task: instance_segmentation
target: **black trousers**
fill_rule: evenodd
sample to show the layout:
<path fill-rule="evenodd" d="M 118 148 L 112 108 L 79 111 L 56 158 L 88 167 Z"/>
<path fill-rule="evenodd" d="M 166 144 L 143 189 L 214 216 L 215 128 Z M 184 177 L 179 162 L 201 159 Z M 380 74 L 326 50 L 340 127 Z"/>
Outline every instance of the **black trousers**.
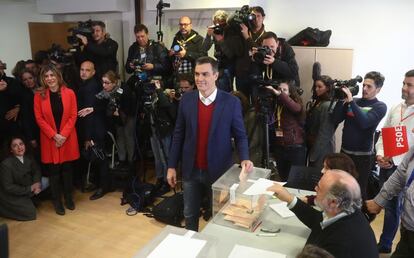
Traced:
<path fill-rule="evenodd" d="M 412 258 L 414 255 L 414 232 L 408 230 L 401 225 L 400 230 L 401 234 L 401 238 L 400 241 L 397 246 L 395 251 L 391 256 L 391 258 Z"/>
<path fill-rule="evenodd" d="M 356 169 L 358 173 L 358 177 L 357 180 L 360 186 L 361 190 L 361 194 L 362 200 L 366 200 L 367 198 L 367 190 L 368 178 L 371 172 L 373 161 L 373 155 L 355 155 L 344 153 L 346 154 L 352 159 L 355 165 Z"/>
<path fill-rule="evenodd" d="M 55 203 L 60 203 L 62 199 L 62 185 L 63 187 L 63 194 L 66 202 L 73 201 L 72 196 L 73 186 L 72 177 L 72 166 L 71 162 L 65 162 L 61 164 L 48 164 L 49 175 L 51 191 L 54 204 Z"/>

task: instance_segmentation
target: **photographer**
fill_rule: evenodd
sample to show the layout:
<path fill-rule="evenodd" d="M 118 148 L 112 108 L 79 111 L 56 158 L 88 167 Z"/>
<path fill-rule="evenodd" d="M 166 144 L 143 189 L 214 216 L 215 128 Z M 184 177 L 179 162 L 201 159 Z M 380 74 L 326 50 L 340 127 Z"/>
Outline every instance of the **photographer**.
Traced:
<path fill-rule="evenodd" d="M 316 79 L 312 89 L 314 100 L 307 111 L 306 124 L 306 137 L 308 152 L 309 166 L 317 168 L 320 170 L 324 167 L 324 160 L 325 156 L 335 152 L 335 137 L 334 137 L 336 126 L 331 117 L 333 106 L 331 106 L 331 96 L 333 93 L 333 86 L 334 81 L 329 76 L 323 75 Z"/>
<path fill-rule="evenodd" d="M 295 54 L 291 46 L 283 39 L 279 39 L 275 33 L 271 32 L 265 32 L 262 37 L 261 47 L 252 49 L 252 58 L 254 62 L 252 65 L 252 74 L 260 75 L 264 74 L 263 78 L 266 80 L 294 80 L 296 87 L 300 86 L 298 71 L 298 65 L 295 58 Z M 254 98 L 254 91 L 253 96 Z"/>
<path fill-rule="evenodd" d="M 335 107 L 333 114 L 334 123 L 337 124 L 345 120 L 343 130 L 341 151 L 351 157 L 355 164 L 359 175 L 358 182 L 360 184 L 363 201 L 366 199 L 366 189 L 368 181 L 368 177 L 372 166 L 374 149 L 373 142 L 375 129 L 381 120 L 385 115 L 387 110 L 386 104 L 380 101 L 376 97 L 382 88 L 385 78 L 380 72 L 373 71 L 366 74 L 364 78 L 362 98 L 353 98 L 352 94 L 347 87 L 343 87 L 342 90 L 346 96 L 344 100 L 340 100 Z"/>
<path fill-rule="evenodd" d="M 218 88 L 225 91 L 229 92 L 233 90 L 234 66 L 233 64 L 234 60 L 234 54 L 230 52 L 228 47 L 223 45 L 223 40 L 228 40 L 231 33 L 229 26 L 227 24 L 228 12 L 221 10 L 215 12 L 213 19 L 213 25 L 208 27 L 206 36 L 203 42 L 203 47 L 206 53 L 214 43 L 214 56 L 217 60 L 219 65 L 219 69 Z"/>
<path fill-rule="evenodd" d="M 176 118 L 177 107 L 171 100 L 171 96 L 167 96 L 167 94 L 163 92 L 163 89 L 159 80 L 150 81 L 155 84 L 156 89 L 155 90 L 156 99 L 152 105 L 151 110 L 148 110 L 144 116 L 144 125 L 150 126 L 151 135 L 150 140 L 152 151 L 154 155 L 155 171 L 157 179 L 156 186 L 157 195 L 161 196 L 170 190 L 170 188 L 167 182 L 167 167 L 168 155 L 171 143 L 171 140 Z"/>
<path fill-rule="evenodd" d="M 136 41 L 129 47 L 127 60 L 125 66 L 126 72 L 130 74 L 138 70 L 146 72 L 149 77 L 156 75 L 160 75 L 161 76 L 169 74 L 171 69 L 170 64 L 168 59 L 167 50 L 164 46 L 159 43 L 149 39 L 148 34 L 148 29 L 144 24 L 135 25 L 134 30 Z"/>
<path fill-rule="evenodd" d="M 251 80 L 249 77 L 251 66 L 251 51 L 253 47 L 257 47 L 261 45 L 265 31 L 263 20 L 264 22 L 265 13 L 262 7 L 258 6 L 249 8 L 246 4 L 239 12 L 239 16 L 244 21 L 237 25 L 237 31 L 240 38 L 239 43 L 232 45 L 237 54 L 237 57 L 235 63 L 236 89 L 244 94 L 248 98 L 250 98 L 251 92 Z M 233 16 L 230 20 L 236 20 Z"/>
<path fill-rule="evenodd" d="M 196 31 L 192 30 L 192 23 L 190 18 L 186 16 L 182 16 L 179 21 L 180 30 L 176 34 L 168 54 L 173 60 L 173 67 L 176 74 L 187 73 L 192 73 L 195 65 L 195 61 L 200 57 L 208 55 L 203 48 L 203 37 L 199 35 Z"/>
<path fill-rule="evenodd" d="M 276 105 L 274 111 L 276 119 L 274 125 L 273 123 L 275 134 L 274 152 L 276 160 L 278 172 L 281 180 L 283 182 L 287 181 L 291 165 L 304 166 L 305 162 L 304 131 L 303 127 L 305 116 L 303 102 L 297 91 L 294 81 L 283 81 L 276 89 L 271 86 L 266 86 L 276 97 Z"/>
<path fill-rule="evenodd" d="M 77 59 L 79 64 L 86 60 L 90 60 L 95 64 L 96 70 L 96 77 L 99 81 L 103 74 L 110 70 L 114 71 L 118 71 L 118 62 L 116 57 L 118 48 L 118 43 L 110 38 L 108 34 L 105 29 L 106 28 L 105 24 L 101 21 L 94 21 L 91 25 L 93 30 L 92 41 L 85 36 L 80 34 L 75 35 L 81 40 L 83 46 L 80 54 L 78 50 L 76 53 L 78 54 Z"/>

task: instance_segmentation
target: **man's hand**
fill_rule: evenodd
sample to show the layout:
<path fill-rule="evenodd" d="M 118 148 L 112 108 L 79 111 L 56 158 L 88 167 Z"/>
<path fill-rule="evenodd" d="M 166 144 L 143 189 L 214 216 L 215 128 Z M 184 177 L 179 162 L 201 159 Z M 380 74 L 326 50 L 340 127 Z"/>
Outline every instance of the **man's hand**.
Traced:
<path fill-rule="evenodd" d="M 144 70 L 153 70 L 154 69 L 154 65 L 151 63 L 146 63 L 140 67 Z"/>
<path fill-rule="evenodd" d="M 176 173 L 176 169 L 174 168 L 168 168 L 167 173 L 167 180 L 169 185 L 173 188 L 176 186 L 177 182 Z"/>
<path fill-rule="evenodd" d="M 349 103 L 353 101 L 353 97 L 351 92 L 350 91 L 348 87 L 342 87 L 341 90 L 346 94 L 346 98 L 344 99 L 345 103 Z"/>
<path fill-rule="evenodd" d="M 267 65 L 273 64 L 275 60 L 274 56 L 270 55 L 266 55 L 266 57 L 264 59 L 263 63 Z"/>
<path fill-rule="evenodd" d="M 94 145 L 92 140 L 88 140 L 84 142 L 84 146 L 85 150 L 89 149 L 90 147 Z"/>
<path fill-rule="evenodd" d="M 279 96 L 281 93 L 281 91 L 276 89 L 269 85 L 270 86 L 266 86 L 266 88 L 272 92 L 277 96 Z"/>
<path fill-rule="evenodd" d="M 82 42 L 82 44 L 86 46 L 88 44 L 88 40 L 87 37 L 84 36 L 80 34 L 76 34 L 76 37 L 80 39 Z"/>
<path fill-rule="evenodd" d="M 7 87 L 7 82 L 4 80 L 0 80 L 0 91 L 4 91 Z"/>
<path fill-rule="evenodd" d="M 380 155 L 377 155 L 376 158 L 376 160 L 378 164 L 381 168 L 388 169 L 392 167 L 393 165 L 392 160 L 391 162 L 391 158 L 387 157 L 384 157 Z"/>
<path fill-rule="evenodd" d="M 242 162 L 241 160 L 241 165 L 242 169 L 248 173 L 253 171 L 253 162 L 249 160 L 243 160 Z"/>
<path fill-rule="evenodd" d="M 86 107 L 88 108 L 84 108 L 79 111 L 78 112 L 78 116 L 80 117 L 84 117 L 88 115 L 94 111 L 94 108 L 92 107 Z"/>
<path fill-rule="evenodd" d="M 287 191 L 283 186 L 277 183 L 274 184 L 268 188 L 267 187 L 267 191 L 275 192 L 274 193 L 274 195 L 279 199 L 282 201 L 286 202 L 289 204 L 293 201 L 294 197 L 294 196 Z"/>
<path fill-rule="evenodd" d="M 9 121 L 11 120 L 16 121 L 20 110 L 20 106 L 17 106 L 12 109 L 8 111 L 7 112 L 5 116 L 5 119 Z"/>
<path fill-rule="evenodd" d="M 186 49 L 185 48 L 181 48 L 183 49 L 179 52 L 175 54 L 176 56 L 180 58 L 184 58 L 186 54 Z"/>
<path fill-rule="evenodd" d="M 242 23 L 241 25 L 240 23 L 241 33 L 244 39 L 248 39 L 249 38 L 248 27 L 244 24 Z"/>
<path fill-rule="evenodd" d="M 382 209 L 382 208 L 384 208 L 379 205 L 373 200 L 367 200 L 366 203 L 367 209 L 370 213 L 374 214 L 378 214 Z"/>

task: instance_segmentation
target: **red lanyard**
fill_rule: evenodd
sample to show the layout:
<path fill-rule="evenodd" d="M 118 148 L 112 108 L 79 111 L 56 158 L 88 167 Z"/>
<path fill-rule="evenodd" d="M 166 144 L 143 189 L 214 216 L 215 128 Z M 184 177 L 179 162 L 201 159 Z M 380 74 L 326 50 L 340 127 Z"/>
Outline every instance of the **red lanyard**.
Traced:
<path fill-rule="evenodd" d="M 401 113 L 400 118 L 401 116 L 400 121 L 400 123 L 413 116 L 414 116 L 414 112 L 413 112 L 407 116 L 403 118 L 403 106 L 401 106 L 401 110 L 400 115 Z"/>

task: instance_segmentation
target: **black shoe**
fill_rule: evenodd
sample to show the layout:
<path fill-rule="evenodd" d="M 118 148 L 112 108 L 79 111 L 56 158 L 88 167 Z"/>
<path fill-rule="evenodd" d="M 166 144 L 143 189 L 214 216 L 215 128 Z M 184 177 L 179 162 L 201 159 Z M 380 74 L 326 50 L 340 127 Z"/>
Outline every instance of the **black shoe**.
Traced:
<path fill-rule="evenodd" d="M 54 207 L 56 214 L 64 216 L 62 215 L 65 215 L 65 210 L 62 203 L 60 202 L 58 203 L 54 203 Z"/>
<path fill-rule="evenodd" d="M 378 251 L 380 253 L 386 254 L 391 253 L 391 248 L 388 248 L 380 244 L 377 245 Z"/>
<path fill-rule="evenodd" d="M 70 210 L 74 210 L 75 209 L 75 205 L 73 201 L 74 200 L 69 199 L 71 200 L 65 200 L 65 204 L 66 208 Z"/>
<path fill-rule="evenodd" d="M 106 193 L 102 188 L 99 188 L 93 195 L 88 198 L 91 200 L 95 200 L 103 197 Z"/>

